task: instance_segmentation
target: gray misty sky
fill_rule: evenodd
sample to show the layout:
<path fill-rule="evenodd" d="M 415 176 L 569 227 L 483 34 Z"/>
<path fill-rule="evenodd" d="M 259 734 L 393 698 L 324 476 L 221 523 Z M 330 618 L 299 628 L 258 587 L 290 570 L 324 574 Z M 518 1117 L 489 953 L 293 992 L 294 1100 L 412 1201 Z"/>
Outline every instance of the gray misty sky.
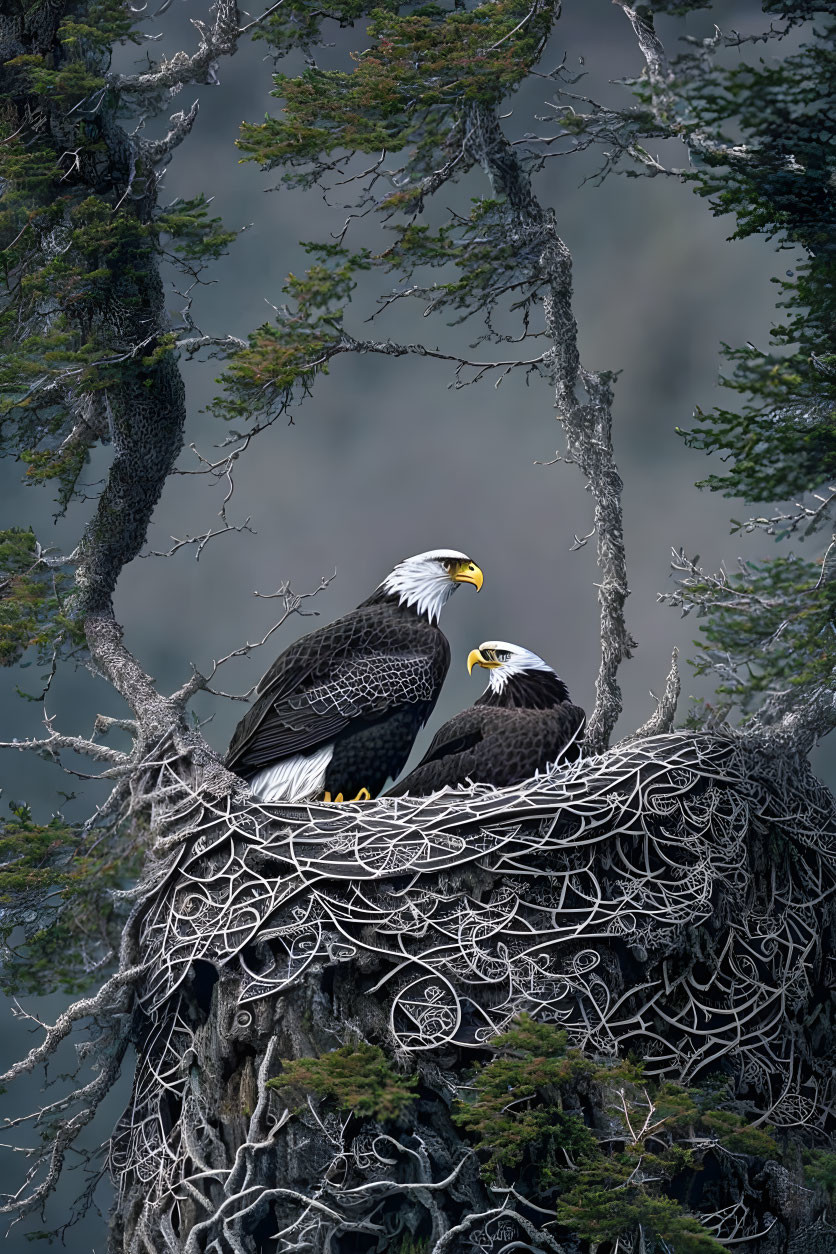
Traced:
<path fill-rule="evenodd" d="M 320 619 L 293 619 L 262 649 L 225 667 L 217 682 L 227 692 L 245 692 L 291 639 L 357 605 L 403 555 L 439 546 L 463 549 L 486 573 L 482 593 L 462 588 L 441 620 L 452 646 L 453 666 L 432 721 L 415 746 L 413 763 L 440 722 L 475 699 L 482 685 L 465 673 L 466 653 L 484 638 L 504 638 L 534 649 L 561 671 L 576 702 L 591 709 L 598 661 L 594 543 L 572 553 L 574 537 L 590 532 L 593 503 L 575 466 L 548 463 L 563 444 L 547 384 L 521 375 L 455 390 L 451 367 L 427 360 L 344 357 L 291 417 L 261 435 L 237 465 L 229 518 L 255 531 L 223 535 L 207 547 L 198 563 L 188 547 L 170 559 L 137 560 L 121 579 L 116 602 L 128 644 L 165 689 L 178 685 L 190 670 L 262 636 L 277 616 L 277 601 L 255 599 L 288 579 L 302 593 L 336 570 L 336 579 L 315 601 Z M 706 410 L 717 402 L 720 343 L 766 345 L 774 315 L 772 277 L 792 267 L 792 253 L 778 253 L 758 239 L 727 243 L 733 227 L 677 180 L 612 178 L 595 186 L 596 154 L 553 160 L 535 182 L 573 256 L 582 361 L 588 368 L 618 371 L 613 436 L 624 487 L 624 519 L 631 593 L 626 614 L 639 648 L 621 672 L 625 711 L 617 732 L 625 734 L 649 716 L 676 645 L 683 661 L 683 716 L 689 694 L 701 691 L 687 667 L 697 624 L 656 603 L 656 593 L 667 588 L 670 548 L 682 545 L 712 568 L 771 551 L 766 538 L 730 536 L 728 517 L 748 508 L 699 491 L 693 484 L 712 468 L 677 437 L 676 426 L 688 427 L 695 404 Z M 208 192 L 226 225 L 243 233 L 193 296 L 193 316 L 206 333 L 243 335 L 270 317 L 286 275 L 306 264 L 298 241 L 328 239 L 346 216 L 315 193 L 276 189 L 279 177 L 239 163 L 234 143 L 239 124 L 276 110 L 264 44 L 248 44 L 218 68 L 219 86 L 184 89 L 170 111 L 201 101 L 194 133 L 172 157 L 160 199 Z M 587 73 L 578 89 L 598 98 L 627 102 L 626 90 L 610 81 L 638 73 L 642 66 L 623 12 L 608 0 L 566 0 L 548 60 Z M 149 543 L 156 550 L 215 525 L 225 489 L 202 476 L 172 477 L 155 517 Z M 0 526 L 32 524 L 43 543 L 72 544 L 93 507 L 82 501 L 54 525 L 48 490 L 21 487 L 18 465 L 1 464 Z M 3 800 L 29 798 L 40 817 L 62 806 L 61 789 L 80 795 L 66 810 L 76 815 L 98 792 L 23 754 L 2 758 Z M 47 707 L 65 732 L 87 732 L 97 711 L 124 712 L 102 682 L 72 671 L 56 680 Z M 218 363 L 186 363 L 190 441 L 208 458 L 228 432 L 203 410 L 213 393 Z M 453 329 L 403 301 L 390 323 L 376 322 L 376 334 L 450 348 L 471 343 L 482 328 Z M 14 685 L 39 691 L 37 664 L 2 679 L 2 736 L 38 733 L 42 707 L 17 700 Z M 163 37 L 148 47 L 154 57 L 195 45 L 189 18 L 206 17 L 207 3 L 179 0 L 154 26 Z M 203 695 L 195 704 L 213 744 L 223 751 L 243 705 Z M 548 84 L 539 80 L 509 102 L 508 134 L 535 129 L 534 115 L 547 113 Z M 346 325 L 362 337 L 386 281 L 376 277 L 358 289 Z M 759 4 L 719 4 L 711 18 L 744 31 L 759 25 Z M 337 33 L 322 63 L 342 66 L 365 39 L 359 28 Z M 103 1250 L 102 1223 L 93 1216 L 73 1238 L 73 1248 Z M 468 197 L 487 194 L 487 184 L 473 174 L 445 201 L 466 208 Z M 107 448 L 93 456 L 86 481 L 99 481 L 109 461 Z M 30 1040 L 19 1023 L 7 1032 L 9 1050 L 28 1049 Z M 697 35 L 711 28 L 704 15 L 693 15 L 677 28 Z M 823 746 L 815 758 L 823 774 L 832 768 L 833 746 Z M 7 1251 L 30 1248 L 14 1231 Z M 197 469 L 196 457 L 186 450 L 180 468 Z M 374 238 L 363 225 L 354 243 Z M 172 317 L 184 302 L 171 294 Z"/>
<path fill-rule="evenodd" d="M 315 603 L 322 620 L 337 617 L 362 599 L 400 557 L 438 545 L 464 549 L 483 565 L 483 593 L 460 592 L 444 614 L 454 658 L 435 723 L 475 699 L 480 683 L 465 674 L 464 660 L 471 646 L 490 636 L 518 641 L 547 657 L 567 679 L 574 699 L 590 708 L 598 660 L 594 544 L 572 553 L 573 538 L 590 532 L 593 503 L 575 466 L 547 463 L 563 445 L 547 383 L 522 375 L 455 390 L 452 366 L 427 360 L 343 357 L 285 423 L 261 435 L 237 465 L 230 521 L 249 522 L 256 534 L 226 534 L 206 548 L 198 564 L 188 547 L 171 559 L 137 561 L 121 580 L 116 607 L 132 647 L 165 687 L 178 684 L 193 660 L 200 667 L 265 632 L 276 617 L 276 602 L 254 599 L 289 578 L 300 593 L 336 570 L 337 578 Z M 535 182 L 572 253 L 582 359 L 589 368 L 618 370 L 613 433 L 622 479 L 631 595 L 626 612 L 639 649 L 621 671 L 626 710 L 618 730 L 624 734 L 648 716 L 668 668 L 671 648 L 690 656 L 696 623 L 655 602 L 667 585 L 670 548 L 683 544 L 711 567 L 770 551 L 769 540 L 729 536 L 728 517 L 746 508 L 694 488 L 710 465 L 675 433 L 689 424 L 694 405 L 707 409 L 718 400 L 719 344 L 766 343 L 774 314 L 772 278 L 793 262 L 758 239 L 727 243 L 733 222 L 712 217 L 706 203 L 676 179 L 611 177 L 601 187 L 588 180 L 600 158 L 593 153 L 553 160 Z M 279 176 L 239 162 L 234 142 L 242 118 L 257 120 L 280 105 L 269 97 L 271 64 L 261 43 L 246 45 L 219 69 L 219 86 L 185 89 L 172 108 L 200 99 L 199 121 L 165 172 L 162 200 L 207 191 L 225 224 L 243 233 L 193 294 L 192 312 L 204 332 L 242 335 L 270 317 L 286 275 L 307 264 L 299 240 L 329 239 L 346 215 L 316 193 L 277 188 Z M 638 73 L 642 63 L 621 10 L 605 0 L 568 2 L 546 61 L 586 75 L 576 89 L 601 99 L 627 101 L 626 90 L 612 80 Z M 397 305 L 388 322 L 366 323 L 387 283 L 374 275 L 356 291 L 346 324 L 361 336 L 373 332 L 450 349 L 471 345 L 481 326 L 449 327 L 443 318 L 423 318 L 421 303 Z M 166 550 L 172 537 L 201 533 L 214 524 L 225 488 L 198 476 L 173 477 L 154 518 L 150 547 Z M 6 462 L 2 515 L 32 524 L 44 542 L 74 539 L 92 506 L 84 501 L 53 528 L 47 492 L 19 487 L 15 466 Z M 227 430 L 202 410 L 213 394 L 217 363 L 185 363 L 190 412 L 188 439 L 210 458 Z M 76 728 L 113 698 L 87 676 L 67 674 L 50 692 L 49 711 Z M 264 649 L 225 667 L 220 686 L 228 692 L 246 692 L 282 645 L 312 625 L 302 618 L 291 620 Z M 548 109 L 549 84 L 536 80 L 509 102 L 508 134 L 522 134 Z M 163 36 L 150 50 L 170 55 L 193 38 L 188 18 L 204 13 L 201 3 L 180 0 L 165 16 Z M 197 704 L 213 743 L 222 750 L 243 707 L 230 701 L 202 697 Z M 7 764 L 18 787 L 34 785 L 51 809 L 60 780 L 19 758 Z M 360 28 L 336 32 L 322 63 L 342 66 L 365 39 Z M 758 4 L 723 5 L 719 17 L 742 31 L 757 24 Z M 489 188 L 473 173 L 446 197 L 461 208 Z M 41 711 L 16 706 L 17 727 L 37 728 Z M 93 458 L 87 481 L 99 480 L 107 464 L 106 448 Z M 352 243 L 375 243 L 372 220 L 360 223 Z M 702 34 L 706 16 L 693 15 L 676 29 Z M 683 664 L 685 697 L 701 689 Z M 187 450 L 179 465 L 194 470 L 199 463 Z M 184 302 L 171 293 L 173 319 Z M 467 351 L 490 356 L 488 344 Z"/>

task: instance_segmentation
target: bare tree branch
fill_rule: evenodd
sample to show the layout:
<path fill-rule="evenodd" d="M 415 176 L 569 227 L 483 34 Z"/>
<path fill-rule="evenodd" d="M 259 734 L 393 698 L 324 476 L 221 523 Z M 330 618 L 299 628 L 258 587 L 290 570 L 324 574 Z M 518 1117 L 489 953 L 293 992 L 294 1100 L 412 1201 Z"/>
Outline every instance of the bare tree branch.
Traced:
<path fill-rule="evenodd" d="M 154 166 L 169 158 L 172 152 L 190 133 L 198 115 L 199 102 L 195 101 L 188 111 L 181 111 L 171 116 L 170 121 L 171 125 L 169 130 L 163 138 L 153 141 L 142 141 L 142 154 L 149 165 Z"/>
<path fill-rule="evenodd" d="M 582 469 L 594 497 L 598 564 L 602 577 L 599 589 L 602 655 L 596 687 L 596 702 L 587 724 L 586 741 L 594 753 L 606 748 L 621 709 L 621 694 L 616 675 L 622 659 L 630 656 L 635 644 L 625 624 L 624 605 L 628 592 L 621 506 L 622 485 L 613 458 L 610 376 L 587 371 L 580 366 L 577 345 L 577 326 L 572 308 L 571 255 L 556 230 L 553 214 L 540 206 L 527 175 L 492 112 L 475 107 L 469 112 L 466 143 L 473 158 L 483 166 L 496 190 L 506 197 L 513 215 L 509 224 L 510 236 L 530 256 L 547 291 L 543 303 L 546 327 L 552 346 L 548 354 L 558 416 L 565 430 L 570 457 Z M 586 404 L 576 398 L 579 384 L 586 394 Z"/>
<path fill-rule="evenodd" d="M 0 741 L 0 748 L 16 749 L 22 751 L 32 751 L 43 757 L 56 759 L 58 749 L 65 749 L 88 756 L 97 761 L 108 761 L 117 765 L 130 767 L 132 760 L 130 755 L 79 736 L 59 734 L 52 729 L 53 717 L 45 717 L 44 721 L 50 734 L 44 739 L 30 738 L 23 740 Z"/>
<path fill-rule="evenodd" d="M 768 535 L 774 535 L 779 531 L 791 534 L 802 529 L 801 539 L 812 535 L 832 511 L 836 500 L 836 486 L 831 485 L 812 495 L 816 505 L 808 505 L 801 501 L 794 502 L 794 512 L 779 511 L 770 516 L 758 516 L 750 517 L 737 528 L 749 533 L 761 529 Z"/>
<path fill-rule="evenodd" d="M 84 1018 L 97 1014 L 115 1003 L 122 1004 L 127 990 L 139 980 L 146 968 L 146 964 L 142 963 L 118 970 L 105 982 L 94 996 L 78 1000 L 59 1016 L 54 1025 L 47 1027 L 44 1041 L 29 1051 L 26 1057 L 16 1063 L 0 1076 L 0 1083 L 5 1083 L 19 1075 L 32 1071 L 38 1064 L 46 1061 L 54 1052 L 56 1047 L 70 1032 L 74 1024 Z"/>
<path fill-rule="evenodd" d="M 275 593 L 265 594 L 256 591 L 254 595 L 263 599 L 282 598 L 285 607 L 284 612 L 259 641 L 246 643 L 213 662 L 211 672 L 205 677 L 194 666 L 192 677 L 172 695 L 171 702 L 178 706 L 182 706 L 199 690 L 213 691 L 209 686 L 214 676 L 222 665 L 236 657 L 247 656 L 256 649 L 262 647 L 281 626 L 293 615 L 308 616 L 318 614 L 315 610 L 305 611 L 302 607 L 305 600 L 312 599 L 329 586 L 336 576 L 336 571 L 329 577 L 323 577 L 317 587 L 311 591 L 297 594 L 293 590 L 289 581 L 285 581 Z M 231 699 L 242 700 L 246 699 L 251 695 L 251 691 L 241 696 L 232 696 Z M 215 694 L 230 697 L 231 694 L 214 692 Z"/>
<path fill-rule="evenodd" d="M 657 701 L 657 708 L 653 715 L 633 733 L 637 738 L 665 734 L 673 730 L 681 685 L 678 667 L 678 648 L 673 648 L 671 665 L 662 695 Z"/>
<path fill-rule="evenodd" d="M 151 557 L 167 558 L 173 556 L 182 548 L 197 545 L 195 560 L 199 560 L 207 544 L 212 540 L 222 535 L 234 532 L 238 533 L 247 532 L 255 534 L 250 524 L 252 519 L 248 518 L 241 524 L 233 524 L 226 522 L 220 527 L 214 529 L 210 528 L 205 532 L 197 536 L 188 536 L 182 539 L 172 536 L 173 545 L 167 551 L 151 550 L 141 556 L 146 558 Z"/>
<path fill-rule="evenodd" d="M 109 85 L 118 92 L 125 93 L 152 95 L 164 90 L 178 89 L 191 82 L 215 84 L 217 80 L 216 63 L 219 57 L 234 53 L 241 30 L 238 24 L 238 8 L 235 0 L 216 0 L 213 27 L 197 19 L 190 19 L 200 38 L 198 50 L 190 55 L 180 51 L 168 61 L 164 60 L 151 70 L 140 74 L 112 74 L 108 76 Z"/>

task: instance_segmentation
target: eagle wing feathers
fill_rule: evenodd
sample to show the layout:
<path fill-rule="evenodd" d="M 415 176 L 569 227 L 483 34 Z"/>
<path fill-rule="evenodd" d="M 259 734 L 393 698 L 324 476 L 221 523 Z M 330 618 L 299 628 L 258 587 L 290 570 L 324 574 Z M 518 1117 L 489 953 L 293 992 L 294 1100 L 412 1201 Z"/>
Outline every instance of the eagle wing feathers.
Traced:
<path fill-rule="evenodd" d="M 440 729 L 420 763 L 386 795 L 424 795 L 447 787 L 482 782 L 505 788 L 528 778 L 563 756 L 577 756 L 576 746 L 585 721 L 584 710 L 566 701 L 550 710 L 475 706 L 456 715 Z"/>
<path fill-rule="evenodd" d="M 461 754 L 473 748 L 483 740 L 484 732 L 481 719 L 471 710 L 465 710 L 452 718 L 440 728 L 434 737 L 421 761 L 420 765 L 439 761 L 448 756 Z"/>
<path fill-rule="evenodd" d="M 374 719 L 401 705 L 428 702 L 431 708 L 447 668 L 449 653 L 445 638 L 434 627 L 397 620 L 397 628 L 385 606 L 362 607 L 290 645 L 259 682 L 256 701 L 237 727 L 229 749 L 226 764 L 244 774 L 259 770 L 283 757 L 308 751 L 335 739 L 355 719 Z M 428 630 L 436 647 L 426 647 Z"/>

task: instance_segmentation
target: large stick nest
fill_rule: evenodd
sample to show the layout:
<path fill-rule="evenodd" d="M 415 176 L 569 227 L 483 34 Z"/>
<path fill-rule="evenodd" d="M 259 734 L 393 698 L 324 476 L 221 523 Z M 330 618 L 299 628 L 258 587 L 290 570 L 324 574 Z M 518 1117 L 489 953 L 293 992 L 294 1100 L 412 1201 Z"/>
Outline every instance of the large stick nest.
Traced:
<path fill-rule="evenodd" d="M 115 1141 L 112 1162 L 124 1189 L 165 1210 L 196 1160 L 194 1060 L 208 1058 L 197 1007 L 220 982 L 228 1040 L 249 1041 L 261 1071 L 253 1100 L 260 1100 L 275 1052 L 277 1024 L 295 1022 L 292 1007 L 300 989 L 329 988 L 328 1018 L 335 1046 L 354 1033 L 387 1044 L 398 1054 L 450 1066 L 451 1050 L 478 1050 L 522 1011 L 565 1028 L 573 1044 L 601 1055 L 638 1054 L 651 1072 L 689 1083 L 707 1074 L 724 1073 L 739 1098 L 778 1127 L 823 1128 L 832 1116 L 833 1005 L 827 993 L 836 883 L 836 815 L 832 798 L 802 763 L 754 749 L 738 736 L 673 734 L 632 741 L 504 791 L 481 786 L 431 797 L 343 805 L 267 806 L 193 796 L 172 816 L 174 839 L 145 912 L 140 946 L 151 970 L 142 992 L 144 1039 L 133 1102 Z"/>

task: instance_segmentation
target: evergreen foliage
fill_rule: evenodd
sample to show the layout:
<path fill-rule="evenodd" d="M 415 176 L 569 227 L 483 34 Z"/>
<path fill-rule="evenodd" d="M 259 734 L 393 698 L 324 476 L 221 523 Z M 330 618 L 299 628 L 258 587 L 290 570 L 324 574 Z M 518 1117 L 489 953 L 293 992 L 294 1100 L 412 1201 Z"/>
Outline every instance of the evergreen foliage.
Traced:
<path fill-rule="evenodd" d="M 268 1082 L 268 1086 L 288 1094 L 292 1101 L 294 1093 L 307 1092 L 334 1103 L 340 1111 L 380 1122 L 398 1117 L 406 1106 L 415 1099 L 416 1077 L 399 1075 L 393 1068 L 380 1048 L 361 1041 L 354 1045 L 346 1045 L 319 1057 L 283 1060 L 281 1073 Z"/>
<path fill-rule="evenodd" d="M 471 103 L 495 105 L 520 84 L 542 51 L 553 20 L 552 5 L 527 5 L 519 0 L 492 0 L 469 9 L 438 4 L 390 6 L 373 10 L 366 32 L 374 42 L 351 73 L 324 71 L 312 64 L 299 76 L 276 75 L 274 96 L 283 99 L 283 117 L 257 125 L 243 124 L 239 144 L 249 158 L 269 167 L 290 164 L 287 181 L 307 186 L 323 171 L 325 160 L 337 151 L 378 152 L 382 149 L 395 153 L 415 144 L 410 162 L 423 174 L 431 173 L 435 156 L 446 141 L 450 110 Z"/>
<path fill-rule="evenodd" d="M 35 647 L 40 659 L 45 660 L 49 650 L 67 636 L 80 644 L 78 629 L 64 612 L 64 601 L 71 588 L 71 580 L 65 571 L 53 569 L 43 561 L 40 548 L 32 531 L 16 528 L 0 532 L 0 665 L 9 666 L 19 663 L 28 648 Z"/>
<path fill-rule="evenodd" d="M 293 401 L 309 394 L 316 375 L 327 372 L 329 360 L 338 351 L 342 332 L 343 309 L 356 285 L 354 274 L 370 265 L 366 252 L 352 254 L 337 245 L 311 244 L 305 245 L 307 252 L 320 258 L 300 277 L 290 274 L 282 291 L 292 303 L 281 306 L 275 323 L 265 323 L 250 334 L 248 346 L 234 355 L 220 379 L 226 390 L 211 403 L 211 410 L 222 418 L 247 420 L 260 414 L 267 416 L 285 410 Z"/>
<path fill-rule="evenodd" d="M 836 468 L 836 137 L 832 105 L 832 85 L 836 68 L 836 17 L 832 5 L 799 0 L 763 4 L 764 14 L 779 15 L 772 34 L 760 43 L 741 40 L 733 62 L 724 64 L 720 54 L 735 38 L 709 40 L 672 59 L 663 96 L 647 74 L 633 86 L 655 130 L 685 141 L 693 165 L 687 176 L 715 213 L 734 215 L 733 240 L 759 235 L 773 241 L 786 260 L 785 276 L 774 280 L 778 313 L 770 346 L 723 347 L 730 369 L 720 380 L 734 396 L 734 404 L 705 414 L 697 407 L 694 426 L 683 435 L 688 444 L 723 463 L 701 482 L 710 489 L 773 508 L 747 525 L 733 520 L 733 530 L 762 528 L 779 542 L 826 533 L 818 557 L 805 559 L 796 550 L 761 563 L 745 562 L 737 574 L 723 576 L 722 586 L 694 575 L 684 581 L 678 603 L 705 616 L 703 651 L 696 670 L 720 675 L 719 693 L 750 713 L 764 695 L 790 693 L 791 700 L 833 683 L 836 653 L 832 580 L 822 576 L 828 530 L 833 531 L 833 487 Z M 811 492 L 821 494 L 806 511 L 782 508 L 782 503 Z M 652 12 L 680 13 L 680 4 L 655 3 L 642 12 L 652 28 Z M 797 48 L 785 53 L 782 40 L 789 35 Z"/>
<path fill-rule="evenodd" d="M 478 1067 L 454 1115 L 455 1122 L 470 1135 L 489 1181 L 514 1187 L 518 1193 L 555 1208 L 556 1223 L 590 1243 L 631 1239 L 641 1230 L 684 1254 L 704 1254 L 724 1248 L 677 1199 L 688 1194 L 688 1183 L 708 1155 L 731 1153 L 759 1158 L 774 1157 L 778 1150 L 770 1134 L 734 1112 L 716 1108 L 717 1092 L 684 1089 L 676 1084 L 649 1080 L 639 1063 L 588 1057 L 566 1046 L 566 1032 L 523 1015 L 509 1031 L 494 1040 L 495 1058 Z"/>
<path fill-rule="evenodd" d="M 566 1051 L 566 1034 L 547 1024 L 541 1024 L 524 1015 L 517 1026 L 493 1042 L 498 1056 L 475 1073 L 472 1096 L 460 1103 L 454 1121 L 472 1135 L 476 1149 L 485 1157 L 485 1172 L 491 1180 L 499 1177 L 501 1168 L 518 1168 L 525 1159 L 536 1165 L 540 1186 L 553 1184 L 560 1150 L 583 1162 L 595 1158 L 598 1144 L 579 1113 L 567 1113 L 562 1106 L 563 1091 L 587 1084 L 596 1065 L 575 1051 Z"/>
<path fill-rule="evenodd" d="M 786 312 L 773 331 L 774 352 L 747 347 L 724 350 L 733 371 L 722 382 L 741 399 L 739 410 L 720 409 L 702 420 L 686 437 L 694 447 L 723 455 L 725 468 L 704 480 L 708 486 L 753 502 L 780 501 L 818 488 L 836 473 L 836 208 L 833 185 L 836 168 L 836 133 L 827 88 L 836 74 L 836 21 L 828 17 L 806 32 L 800 51 L 777 60 L 762 58 L 757 64 L 715 65 L 710 77 L 697 77 L 683 88 L 683 100 L 698 130 L 707 130 L 727 147 L 702 155 L 695 184 L 716 214 L 733 214 L 737 224 L 732 239 L 760 234 L 777 242 L 791 264 L 785 279 L 777 280 L 778 307 Z M 735 160 L 727 151 L 742 145 L 748 150 L 745 159 Z M 782 6 L 788 16 L 796 6 Z"/>
<path fill-rule="evenodd" d="M 832 1206 L 836 1206 L 836 1152 L 819 1149 L 811 1149 L 804 1152 L 804 1173 L 808 1181 L 822 1189 Z"/>
<path fill-rule="evenodd" d="M 681 1201 L 707 1156 L 732 1154 L 758 1160 L 777 1156 L 778 1148 L 767 1130 L 750 1125 L 740 1114 L 717 1106 L 722 1094 L 714 1090 L 688 1090 L 672 1083 L 649 1080 L 635 1061 L 593 1058 L 567 1046 L 566 1032 L 522 1014 L 513 1027 L 492 1042 L 493 1058 L 475 1068 L 453 1109 L 453 1120 L 479 1156 L 483 1175 L 494 1188 L 513 1187 L 520 1196 L 536 1198 L 538 1207 L 553 1206 L 556 1225 L 593 1244 L 629 1239 L 639 1232 L 685 1254 L 710 1254 L 723 1248 Z M 304 1110 L 303 1094 L 312 1094 L 346 1114 L 380 1123 L 405 1115 L 418 1096 L 416 1076 L 399 1076 L 380 1048 L 359 1041 L 317 1057 L 282 1061 L 280 1074 L 267 1083 L 298 1111 Z"/>
<path fill-rule="evenodd" d="M 87 988 L 100 977 L 102 966 L 114 962 L 125 913 L 113 898 L 113 890 L 128 882 L 137 858 L 128 846 L 103 848 L 57 813 L 45 824 L 35 822 L 28 805 L 10 802 L 9 817 L 0 819 L 0 988 L 6 994 L 43 994 L 55 991 L 73 993 Z"/>

